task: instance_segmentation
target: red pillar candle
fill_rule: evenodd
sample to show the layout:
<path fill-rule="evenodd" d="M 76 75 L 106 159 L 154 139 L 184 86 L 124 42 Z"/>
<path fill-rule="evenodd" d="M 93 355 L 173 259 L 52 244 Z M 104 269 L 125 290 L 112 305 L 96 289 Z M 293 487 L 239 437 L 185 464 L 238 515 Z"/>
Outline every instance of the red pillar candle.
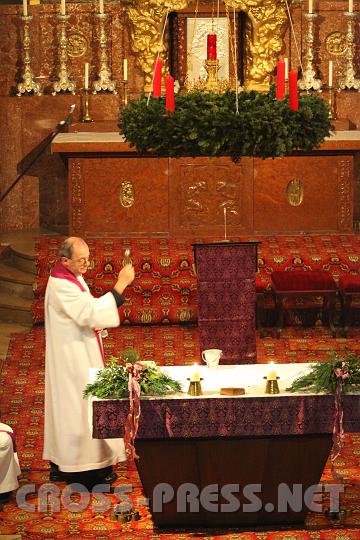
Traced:
<path fill-rule="evenodd" d="M 285 63 L 283 59 L 282 58 L 278 61 L 277 66 L 277 70 L 276 91 L 276 99 L 280 100 L 285 98 Z"/>
<path fill-rule="evenodd" d="M 298 88 L 297 73 L 295 70 L 291 70 L 290 72 L 289 70 L 289 103 L 290 109 L 294 110 L 298 110 Z"/>
<path fill-rule="evenodd" d="M 208 34 L 207 37 L 207 59 L 210 60 L 216 60 L 217 56 L 216 45 L 216 34 Z"/>
<path fill-rule="evenodd" d="M 154 70 L 153 85 L 153 97 L 157 97 L 155 98 L 161 97 L 161 92 L 162 70 L 162 61 L 159 57 L 155 62 Z"/>
<path fill-rule="evenodd" d="M 172 113 L 175 111 L 175 107 L 174 86 L 174 79 L 171 75 L 167 75 L 165 79 L 166 95 L 166 110 L 168 113 Z"/>

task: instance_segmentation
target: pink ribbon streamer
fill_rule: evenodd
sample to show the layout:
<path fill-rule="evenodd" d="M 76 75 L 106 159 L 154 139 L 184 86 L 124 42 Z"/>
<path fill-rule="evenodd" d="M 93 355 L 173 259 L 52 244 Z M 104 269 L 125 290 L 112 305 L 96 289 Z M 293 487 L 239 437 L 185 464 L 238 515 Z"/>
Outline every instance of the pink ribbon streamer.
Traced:
<path fill-rule="evenodd" d="M 333 429 L 333 445 L 331 454 L 331 458 L 332 464 L 340 454 L 343 447 L 345 438 L 343 424 L 343 413 L 342 398 L 344 382 L 350 376 L 348 367 L 346 363 L 342 362 L 341 368 L 336 368 L 334 372 L 337 378 L 337 386 L 335 394 L 335 407 Z"/>
<path fill-rule="evenodd" d="M 124 428 L 124 439 L 126 455 L 128 459 L 139 459 L 139 457 L 136 453 L 134 445 L 134 441 L 138 430 L 139 420 L 141 411 L 140 404 L 140 387 L 139 382 L 142 366 L 138 361 L 134 364 L 126 363 L 126 368 L 129 374 L 128 386 L 129 392 L 129 402 L 130 404 L 129 411 Z"/>

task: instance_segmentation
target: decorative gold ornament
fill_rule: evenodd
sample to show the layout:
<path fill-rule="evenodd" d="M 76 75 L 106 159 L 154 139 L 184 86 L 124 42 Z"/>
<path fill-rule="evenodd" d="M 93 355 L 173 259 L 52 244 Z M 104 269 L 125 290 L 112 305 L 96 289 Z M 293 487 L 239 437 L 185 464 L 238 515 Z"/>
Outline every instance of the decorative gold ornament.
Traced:
<path fill-rule="evenodd" d="M 289 182 L 287 186 L 286 193 L 288 203 L 292 206 L 299 206 L 302 204 L 304 197 L 304 187 L 302 182 L 300 179 L 294 178 Z"/>
<path fill-rule="evenodd" d="M 325 47 L 327 52 L 333 55 L 339 56 L 345 54 L 347 47 L 347 43 L 346 34 L 341 32 L 337 31 L 331 33 L 326 36 L 325 41 Z"/>
<path fill-rule="evenodd" d="M 246 57 L 245 62 L 245 89 L 268 90 L 270 82 L 270 77 L 275 67 L 279 55 L 284 48 L 284 38 L 288 25 L 288 20 L 285 0 L 225 0 L 224 4 L 230 10 L 236 9 L 247 13 L 248 17 L 245 40 Z M 132 24 L 131 28 L 132 50 L 138 54 L 138 62 L 144 73 L 145 81 L 144 89 L 145 93 L 152 91 L 152 81 L 154 61 L 159 52 L 164 62 L 164 69 L 166 73 L 168 56 L 167 43 L 167 38 L 160 42 L 161 35 L 167 13 L 182 10 L 192 4 L 192 0 L 123 0 L 122 3 Z"/>
<path fill-rule="evenodd" d="M 88 49 L 88 45 L 86 37 L 82 33 L 76 32 L 78 33 L 73 33 L 69 34 L 67 41 L 67 52 L 68 56 L 76 58 L 76 57 L 80 57 L 84 55 Z"/>
<path fill-rule="evenodd" d="M 124 208 L 129 208 L 133 206 L 135 202 L 135 191 L 133 183 L 129 180 L 125 180 L 121 182 L 120 187 L 119 197 L 120 203 Z"/>

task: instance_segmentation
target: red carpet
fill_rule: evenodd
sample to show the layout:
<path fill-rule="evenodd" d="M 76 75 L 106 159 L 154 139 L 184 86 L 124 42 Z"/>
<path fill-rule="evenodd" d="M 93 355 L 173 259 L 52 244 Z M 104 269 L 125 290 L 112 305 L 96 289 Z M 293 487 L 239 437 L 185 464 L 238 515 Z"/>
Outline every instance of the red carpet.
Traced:
<path fill-rule="evenodd" d="M 273 531 L 209 530 L 191 532 L 154 530 L 150 515 L 144 502 L 139 479 L 133 463 L 117 467 L 119 478 L 116 484 L 132 485 L 131 499 L 140 513 L 141 520 L 123 524 L 111 518 L 112 507 L 118 500 L 115 495 L 106 495 L 107 506 L 100 507 L 93 495 L 87 508 L 79 512 L 75 507 L 72 511 L 65 509 L 62 503 L 58 509 L 55 502 L 47 508 L 39 508 L 39 499 L 36 492 L 48 479 L 47 463 L 41 460 L 42 445 L 44 370 L 44 327 L 37 327 L 27 334 L 18 334 L 13 337 L 1 377 L 0 401 L 1 419 L 13 427 L 17 435 L 18 451 L 22 470 L 21 485 L 34 484 L 34 492 L 27 497 L 28 503 L 34 506 L 35 511 L 26 511 L 17 507 L 15 498 L 0 509 L 0 535 L 20 534 L 22 539 L 108 539 L 123 538 L 127 540 L 138 538 L 186 540 L 192 538 L 235 540 L 299 540 L 306 539 L 347 540 L 360 539 L 360 486 L 354 485 L 360 471 L 360 434 L 348 435 L 345 448 L 336 463 L 336 472 L 346 479 L 346 489 L 341 501 L 342 507 L 352 511 L 341 520 L 331 521 L 322 513 L 309 513 L 304 529 Z M 143 358 L 153 358 L 160 364 L 192 363 L 199 354 L 194 328 L 182 329 L 169 327 L 157 328 L 155 333 L 152 327 L 142 328 L 142 334 L 132 332 L 130 326 L 114 330 L 106 341 L 106 354 L 116 354 L 128 346 L 134 346 L 141 350 Z M 330 350 L 359 350 L 358 340 L 360 329 L 352 329 L 352 339 L 332 339 L 327 328 L 317 327 L 305 329 L 286 328 L 280 341 L 270 337 L 257 340 L 259 362 L 266 362 L 271 359 L 281 362 L 294 362 L 313 361 L 326 358 Z M 322 477 L 323 482 L 334 481 L 328 465 Z M 157 358 L 157 340 L 161 341 L 162 358 Z M 61 489 L 65 484 L 52 484 Z M 324 507 L 329 503 L 324 499 Z"/>

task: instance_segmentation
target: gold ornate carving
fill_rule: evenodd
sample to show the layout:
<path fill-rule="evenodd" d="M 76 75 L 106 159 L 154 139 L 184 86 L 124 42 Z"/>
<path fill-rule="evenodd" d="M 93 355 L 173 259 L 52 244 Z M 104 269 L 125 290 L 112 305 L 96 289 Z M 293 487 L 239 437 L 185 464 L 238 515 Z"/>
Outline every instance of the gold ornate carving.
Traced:
<path fill-rule="evenodd" d="M 286 194 L 288 202 L 291 206 L 299 206 L 302 204 L 304 197 L 304 187 L 302 181 L 294 177 L 287 185 Z"/>
<path fill-rule="evenodd" d="M 248 17 L 248 23 L 246 31 L 246 45 L 245 88 L 250 89 L 267 90 L 270 83 L 270 76 L 276 65 L 277 59 L 284 47 L 284 36 L 288 25 L 288 21 L 285 0 L 225 0 L 225 4 L 230 12 L 234 7 L 247 13 Z M 144 91 L 149 92 L 152 88 L 152 79 L 154 60 L 159 52 L 165 64 L 163 69 L 166 70 L 166 60 L 168 56 L 166 37 L 161 44 L 161 35 L 167 13 L 184 9 L 191 4 L 191 0 L 123 0 L 123 5 L 132 24 L 131 28 L 132 48 L 138 55 L 138 62 L 144 73 L 145 80 Z"/>
<path fill-rule="evenodd" d="M 353 222 L 353 206 L 352 199 L 353 201 L 352 182 L 352 171 L 353 163 L 352 158 L 345 158 L 340 160 L 339 167 L 337 191 L 338 193 L 338 219 L 339 231 L 350 232 L 352 231 Z"/>
<path fill-rule="evenodd" d="M 82 174 L 81 164 L 80 160 L 74 159 L 71 164 L 71 175 L 70 179 L 71 193 L 71 215 L 70 234 L 81 233 L 83 229 L 83 217 L 82 212 L 83 202 L 84 182 Z"/>
<path fill-rule="evenodd" d="M 120 203 L 124 208 L 129 208 L 133 206 L 135 202 L 135 191 L 134 186 L 132 182 L 128 180 L 125 180 L 121 182 L 120 187 L 119 197 Z"/>
<path fill-rule="evenodd" d="M 339 56 L 345 54 L 347 47 L 347 41 L 346 34 L 338 31 L 330 33 L 326 36 L 325 41 L 325 47 L 328 53 Z"/>
<path fill-rule="evenodd" d="M 67 54 L 71 57 L 79 57 L 83 56 L 86 52 L 88 48 L 88 44 L 86 38 L 82 33 L 76 32 L 77 33 L 72 33 L 68 35 L 67 42 Z"/>

